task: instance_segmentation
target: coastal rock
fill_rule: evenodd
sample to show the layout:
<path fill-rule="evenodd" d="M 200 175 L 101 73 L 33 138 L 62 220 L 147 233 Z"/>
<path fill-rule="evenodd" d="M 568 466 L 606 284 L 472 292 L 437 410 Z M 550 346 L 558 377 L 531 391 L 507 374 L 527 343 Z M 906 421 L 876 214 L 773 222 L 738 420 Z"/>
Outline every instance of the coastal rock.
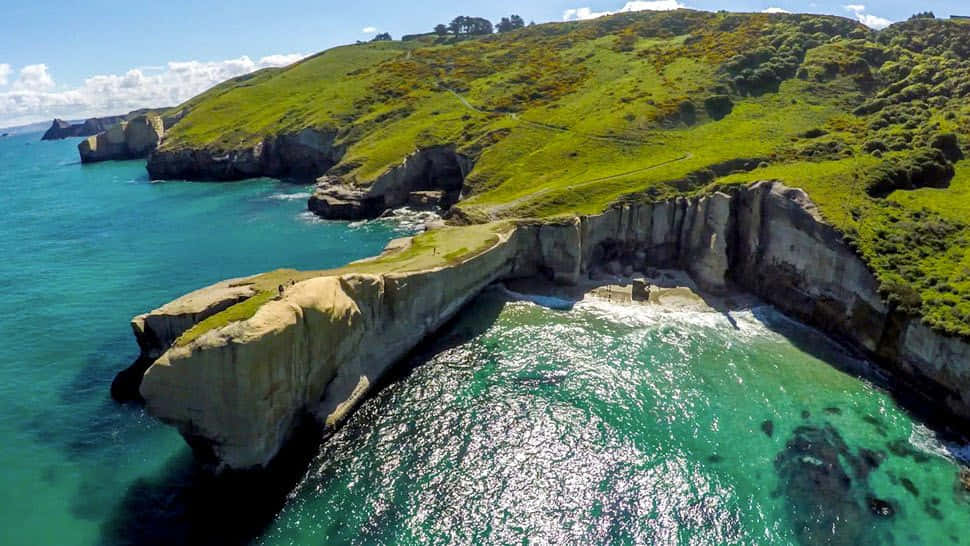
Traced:
<path fill-rule="evenodd" d="M 313 179 L 323 174 L 339 161 L 343 154 L 343 149 L 335 143 L 336 131 L 308 128 L 295 133 L 269 137 L 247 148 L 225 151 L 221 150 L 168 148 L 164 146 L 154 151 L 148 158 L 147 168 L 151 179 L 184 179 L 222 181 L 239 180 L 264 176 L 284 178 Z"/>
<path fill-rule="evenodd" d="M 64 120 L 55 117 L 51 126 L 44 134 L 41 140 L 55 140 L 78 136 L 74 125 Z"/>
<path fill-rule="evenodd" d="M 124 120 L 126 116 L 120 115 L 118 116 L 110 116 L 98 118 L 90 118 L 79 124 L 75 124 L 59 119 L 54 119 L 51 126 L 42 137 L 42 140 L 56 140 L 74 137 L 83 137 L 92 136 L 104 131 L 116 124 Z"/>
<path fill-rule="evenodd" d="M 311 415 L 323 426 L 335 427 L 385 371 L 429 334 L 439 328 L 484 287 L 510 273 L 518 245 L 509 235 L 503 235 L 491 250 L 454 266 L 413 273 L 377 275 L 345 275 L 309 279 L 289 288 L 282 298 L 263 305 L 252 318 L 205 333 L 188 345 L 170 347 L 145 372 L 140 391 L 150 412 L 178 428 L 199 457 L 233 469 L 265 466 L 274 457 L 302 416 Z"/>
<path fill-rule="evenodd" d="M 244 278 L 223 281 L 217 284 L 185 295 L 153 311 L 133 318 L 131 322 L 132 331 L 141 352 L 132 364 L 116 376 L 111 387 L 112 398 L 119 402 L 138 401 L 142 400 L 139 390 L 145 370 L 157 359 L 186 331 L 199 322 L 240 302 L 254 295 L 255 291 L 249 281 Z"/>
<path fill-rule="evenodd" d="M 324 218 L 346 220 L 374 219 L 387 210 L 402 207 L 417 199 L 427 204 L 434 200 L 434 206 L 446 209 L 459 200 L 465 178 L 473 166 L 471 159 L 459 154 L 451 146 L 437 146 L 418 150 L 406 157 L 400 164 L 389 169 L 368 185 L 359 186 L 335 176 L 324 176 L 319 179 L 317 187 L 308 202 L 309 209 Z"/>
<path fill-rule="evenodd" d="M 132 159 L 145 157 L 158 146 L 164 135 L 164 127 L 162 119 L 153 113 L 136 117 L 128 121 L 123 121 L 111 127 L 106 131 L 90 137 L 80 143 L 78 147 L 82 162 L 87 163 L 111 160 Z"/>
<path fill-rule="evenodd" d="M 263 466 L 274 456 L 301 414 L 313 414 L 321 424 L 334 426 L 393 363 L 447 320 L 491 281 L 540 276 L 568 285 L 607 269 L 616 272 L 674 268 L 685 270 L 706 290 L 744 289 L 791 315 L 825 331 L 881 364 L 909 394 L 970 424 L 970 403 L 961 393 L 970 392 L 970 344 L 932 331 L 913 318 L 898 314 L 881 300 L 876 279 L 833 227 L 827 225 L 804 192 L 770 181 L 703 197 L 617 206 L 603 213 L 550 223 L 522 222 L 490 249 L 467 261 L 432 270 L 372 277 L 353 275 L 302 282 L 279 301 L 264 306 L 253 318 L 211 331 L 184 347 L 172 346 L 175 339 L 214 308 L 246 294 L 207 289 L 180 313 L 156 312 L 134 323 L 146 359 L 162 352 L 144 375 L 141 390 L 152 413 L 175 425 L 198 452 L 231 468 Z M 349 208 L 366 202 L 364 189 L 355 194 L 339 194 Z"/>

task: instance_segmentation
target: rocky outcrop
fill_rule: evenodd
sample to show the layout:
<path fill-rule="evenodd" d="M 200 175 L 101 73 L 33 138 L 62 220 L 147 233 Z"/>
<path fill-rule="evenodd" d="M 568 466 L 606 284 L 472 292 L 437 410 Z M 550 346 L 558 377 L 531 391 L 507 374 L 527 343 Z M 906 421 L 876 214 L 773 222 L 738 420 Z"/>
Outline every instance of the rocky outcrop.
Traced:
<path fill-rule="evenodd" d="M 283 297 L 263 305 L 252 318 L 206 333 L 187 345 L 171 347 L 155 361 L 144 375 L 141 391 L 150 412 L 177 427 L 200 457 L 234 468 L 264 466 L 273 458 L 302 416 L 312 415 L 324 426 L 335 426 L 390 366 L 449 319 L 482 288 L 512 271 L 517 244 L 510 236 L 502 236 L 492 249 L 459 265 L 414 273 L 321 277 L 301 282 L 287 289 Z M 180 321 L 177 327 L 158 328 L 163 332 L 176 331 L 184 326 Z"/>
<path fill-rule="evenodd" d="M 224 286 L 197 293 L 193 313 L 156 312 L 150 336 L 136 326 L 139 343 L 148 357 L 161 353 L 144 375 L 141 390 L 151 413 L 176 426 L 199 454 L 233 468 L 263 466 L 274 456 L 302 415 L 312 415 L 324 426 L 335 426 L 393 363 L 444 323 L 484 286 L 498 279 L 543 276 L 568 284 L 596 274 L 599 267 L 640 272 L 650 267 L 684 268 L 705 291 L 739 288 L 758 295 L 788 313 L 827 332 L 882 364 L 896 378 L 898 388 L 923 396 L 924 404 L 970 424 L 970 344 L 935 332 L 881 301 L 877 281 L 833 227 L 826 225 L 804 192 L 766 181 L 726 193 L 655 203 L 624 204 L 599 215 L 575 218 L 553 224 L 527 223 L 517 226 L 490 249 L 465 262 L 433 270 L 399 274 L 322 277 L 298 283 L 279 300 L 264 305 L 252 318 L 211 331 L 182 348 L 170 343 L 210 308 Z M 146 317 L 136 324 L 153 323 Z"/>
<path fill-rule="evenodd" d="M 126 116 L 121 115 L 117 116 L 110 116 L 98 118 L 90 118 L 79 124 L 75 124 L 59 119 L 54 119 L 51 126 L 42 137 L 42 140 L 57 140 L 67 138 L 92 136 L 107 130 L 112 126 L 124 120 Z"/>
<path fill-rule="evenodd" d="M 155 151 L 148 159 L 147 168 L 151 179 L 181 179 L 223 181 L 240 180 L 264 176 L 283 178 L 313 179 L 325 173 L 338 162 L 343 155 L 343 149 L 335 143 L 336 131 L 307 128 L 295 133 L 268 137 L 249 148 L 227 151 L 200 149 L 168 149 L 164 147 Z"/>
<path fill-rule="evenodd" d="M 156 149 L 164 135 L 164 125 L 162 119 L 154 113 L 135 117 L 128 121 L 123 121 L 111 127 L 106 131 L 90 137 L 80 143 L 78 147 L 82 162 L 87 163 L 111 160 L 132 159 L 143 158 Z"/>
<path fill-rule="evenodd" d="M 155 310 L 132 319 L 131 327 L 140 351 L 138 358 L 129 367 L 118 374 L 112 383 L 111 390 L 112 398 L 120 402 L 137 401 L 142 400 L 139 390 L 143 376 L 148 367 L 157 359 L 186 331 L 199 322 L 254 295 L 255 290 L 247 278 L 222 281 L 217 284 L 185 295 Z"/>
<path fill-rule="evenodd" d="M 465 178 L 473 166 L 472 160 L 458 153 L 450 145 L 421 149 L 411 154 L 400 164 L 389 169 L 368 186 L 358 187 L 337 176 L 325 176 L 319 179 L 317 187 L 309 200 L 309 209 L 322 217 L 331 219 L 355 220 L 376 218 L 387 210 L 409 205 L 423 207 L 447 209 L 460 198 Z"/>

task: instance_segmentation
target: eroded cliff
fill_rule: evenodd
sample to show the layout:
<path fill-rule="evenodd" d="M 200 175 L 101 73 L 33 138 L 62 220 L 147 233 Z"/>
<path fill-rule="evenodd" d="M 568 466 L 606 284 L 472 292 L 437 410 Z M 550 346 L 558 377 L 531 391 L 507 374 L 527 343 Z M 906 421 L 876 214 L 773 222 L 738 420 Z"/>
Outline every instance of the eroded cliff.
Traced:
<path fill-rule="evenodd" d="M 122 121 L 112 126 L 106 131 L 90 137 L 79 143 L 78 148 L 82 162 L 87 163 L 105 161 L 143 158 L 149 155 L 161 142 L 165 132 L 164 122 L 160 116 L 153 114 L 148 114 L 135 117 L 127 121 Z"/>
<path fill-rule="evenodd" d="M 517 247 L 513 234 L 503 234 L 491 248 L 460 263 L 418 272 L 372 275 L 355 273 L 307 279 L 286 289 L 282 296 L 263 305 L 252 318 L 209 331 L 186 345 L 174 344 L 159 357 L 144 375 L 140 390 L 151 413 L 176 426 L 201 457 L 238 469 L 266 465 L 278 451 L 300 417 L 311 414 L 324 426 L 335 426 L 389 367 L 444 323 L 484 287 L 511 272 Z M 173 328 L 155 328 L 172 334 L 189 326 L 183 313 Z M 165 321 L 160 313 L 153 313 L 142 322 Z"/>
<path fill-rule="evenodd" d="M 342 148 L 335 144 L 336 132 L 307 128 L 297 132 L 267 137 L 250 147 L 231 151 L 202 148 L 161 147 L 148 157 L 147 169 L 152 179 L 177 179 L 229 181 L 265 176 L 270 177 L 312 179 L 322 175 L 340 160 L 343 154 Z"/>
<path fill-rule="evenodd" d="M 473 167 L 473 160 L 458 153 L 450 146 L 438 146 L 418 150 L 406 157 L 400 164 L 390 168 L 370 184 L 359 187 L 337 176 L 322 176 L 308 204 L 310 210 L 325 218 L 353 220 L 375 218 L 387 210 L 408 205 L 424 208 L 436 208 L 447 209 L 459 200 L 465 179 Z"/>
<path fill-rule="evenodd" d="M 970 378 L 970 345 L 961 340 L 940 335 L 887 305 L 880 296 L 875 278 L 833 227 L 826 224 L 804 192 L 771 181 L 700 197 L 617 206 L 600 215 L 580 217 L 553 223 L 520 223 L 485 250 L 448 265 L 404 273 L 327 275 L 299 282 L 274 301 L 264 304 L 251 318 L 215 328 L 185 345 L 172 342 L 206 312 L 228 300 L 217 297 L 228 285 L 196 293 L 197 306 L 175 318 L 161 310 L 136 320 L 138 324 L 152 325 L 152 342 L 139 341 L 148 358 L 165 348 L 144 374 L 141 390 L 151 413 L 176 426 L 198 453 L 232 469 L 267 465 L 303 415 L 312 415 L 324 426 L 335 426 L 388 368 L 446 321 L 489 283 L 506 278 L 542 276 L 569 284 L 602 271 L 642 271 L 651 266 L 684 268 L 703 289 L 714 292 L 740 288 L 755 294 L 801 320 L 818 327 L 883 364 L 903 388 L 923 396 L 926 403 L 970 423 L 970 403 L 966 397 Z"/>

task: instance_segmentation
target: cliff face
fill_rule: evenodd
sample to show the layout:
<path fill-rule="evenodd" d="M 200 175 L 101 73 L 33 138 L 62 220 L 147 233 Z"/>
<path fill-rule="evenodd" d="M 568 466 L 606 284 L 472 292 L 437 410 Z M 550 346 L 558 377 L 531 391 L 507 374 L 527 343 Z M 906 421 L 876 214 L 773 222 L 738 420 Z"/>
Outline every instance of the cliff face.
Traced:
<path fill-rule="evenodd" d="M 90 137 L 80 143 L 78 147 L 82 162 L 86 163 L 112 160 L 144 158 L 158 146 L 164 135 L 164 123 L 159 116 L 151 114 L 136 117 L 128 121 L 123 121 L 111 127 L 106 131 Z"/>
<path fill-rule="evenodd" d="M 328 427 L 336 424 L 391 365 L 447 320 L 483 287 L 498 279 L 541 275 L 571 284 L 603 267 L 640 270 L 650 266 L 683 268 L 708 292 L 738 287 L 754 293 L 792 315 L 826 331 L 884 364 L 903 389 L 926 396 L 926 402 L 970 423 L 970 345 L 958 339 L 944 337 L 886 306 L 877 293 L 876 280 L 834 229 L 824 223 L 805 193 L 770 182 L 706 197 L 621 206 L 601 214 L 552 224 L 519 226 L 489 250 L 465 262 L 440 269 L 399 275 L 324 277 L 298 283 L 282 299 L 265 304 L 254 317 L 207 333 L 185 347 L 169 347 L 174 338 L 200 316 L 156 312 L 135 321 L 153 325 L 151 341 L 138 340 L 149 357 L 165 349 L 144 375 L 141 391 L 152 413 L 177 427 L 198 452 L 234 469 L 265 465 L 276 453 L 301 415 L 311 414 Z M 224 285 L 195 294 L 195 309 L 211 309 Z"/>
<path fill-rule="evenodd" d="M 318 182 L 317 187 L 308 204 L 310 210 L 325 218 L 353 220 L 375 218 L 388 209 L 398 208 L 408 204 L 447 209 L 459 199 L 465 178 L 474 166 L 472 160 L 458 153 L 451 147 L 442 146 L 421 149 L 408 156 L 401 164 L 389 169 L 368 186 L 357 188 L 336 176 L 324 176 Z"/>
<path fill-rule="evenodd" d="M 440 327 L 483 288 L 511 271 L 517 245 L 506 235 L 492 249 L 457 266 L 407 274 L 351 275 L 310 279 L 287 289 L 283 297 L 263 305 L 253 318 L 208 332 L 186 346 L 171 347 L 155 361 L 144 375 L 141 390 L 150 412 L 177 427 L 199 455 L 236 469 L 264 465 L 275 455 L 301 416 L 312 415 L 324 426 L 335 426 L 387 369 L 425 337 Z M 186 326 L 184 313 L 175 328 L 159 327 L 156 332 L 174 332 Z M 165 322 L 167 317 L 155 313 L 143 322 Z M 209 302 L 218 298 L 198 296 Z"/>
<path fill-rule="evenodd" d="M 248 149 L 226 152 L 198 149 L 157 150 L 149 156 L 147 167 L 151 179 L 183 179 L 221 181 L 239 180 L 263 176 L 276 177 L 315 178 L 323 174 L 339 161 L 343 154 L 342 148 L 335 145 L 336 132 L 330 131 L 321 131 L 309 128 L 296 133 L 279 135 L 267 138 Z"/>
<path fill-rule="evenodd" d="M 42 137 L 42 140 L 56 140 L 74 137 L 83 137 L 92 136 L 107 130 L 112 126 L 124 120 L 126 116 L 120 115 L 118 116 L 110 116 L 98 118 L 90 118 L 79 124 L 75 124 L 59 119 L 53 120 L 52 124 Z"/>
<path fill-rule="evenodd" d="M 115 400 L 123 402 L 141 400 L 139 389 L 144 373 L 153 362 L 165 353 L 180 335 L 199 322 L 221 311 L 254 295 L 255 291 L 246 278 L 227 280 L 206 288 L 185 295 L 151 312 L 133 318 L 131 322 L 132 330 L 140 350 L 140 355 L 132 365 L 118 374 L 112 383 L 111 394 Z"/>
<path fill-rule="evenodd" d="M 793 317 L 818 328 L 881 364 L 891 375 L 898 388 L 923 399 L 928 406 L 970 424 L 970 343 L 934 332 L 916 319 L 887 306 L 878 293 L 878 282 L 866 266 L 845 243 L 840 233 L 824 222 L 805 192 L 776 183 L 761 182 L 733 193 L 614 208 L 601 215 L 577 219 L 565 225 L 539 227 L 534 244 L 540 251 L 536 268 L 565 283 L 585 275 L 605 263 L 614 262 L 640 270 L 649 266 L 684 268 L 705 291 L 718 292 L 734 287 L 753 293 Z"/>

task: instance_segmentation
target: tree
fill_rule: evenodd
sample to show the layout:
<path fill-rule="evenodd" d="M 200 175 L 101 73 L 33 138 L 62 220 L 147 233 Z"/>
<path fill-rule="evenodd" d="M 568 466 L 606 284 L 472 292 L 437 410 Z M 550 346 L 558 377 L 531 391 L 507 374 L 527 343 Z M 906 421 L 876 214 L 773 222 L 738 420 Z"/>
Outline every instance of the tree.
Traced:
<path fill-rule="evenodd" d="M 476 35 L 491 34 L 495 31 L 492 23 L 486 19 L 477 17 L 459 16 L 454 19 L 448 26 L 448 31 L 457 36 L 464 35 Z"/>
<path fill-rule="evenodd" d="M 438 35 L 442 37 L 446 36 L 449 32 L 449 28 L 445 25 L 443 24 L 439 24 L 434 28 L 434 32 Z"/>
<path fill-rule="evenodd" d="M 496 27 L 499 32 L 509 32 L 524 27 L 524 21 L 519 15 L 513 15 L 510 17 L 503 17 Z"/>
<path fill-rule="evenodd" d="M 923 19 L 935 19 L 935 15 L 932 11 L 923 12 L 917 13 L 910 17 L 910 20 Z"/>
<path fill-rule="evenodd" d="M 373 42 L 386 41 L 391 41 L 393 40 L 392 36 L 388 33 L 380 33 L 375 36 L 372 40 Z"/>

